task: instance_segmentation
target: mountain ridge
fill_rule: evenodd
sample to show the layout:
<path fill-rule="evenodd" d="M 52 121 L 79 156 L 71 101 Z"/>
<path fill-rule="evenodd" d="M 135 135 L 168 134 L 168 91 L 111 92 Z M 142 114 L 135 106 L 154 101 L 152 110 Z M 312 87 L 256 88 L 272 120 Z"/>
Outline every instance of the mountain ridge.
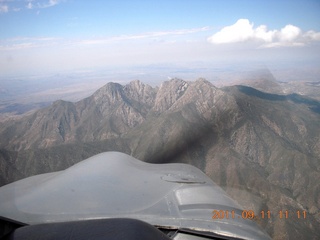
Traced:
<path fill-rule="evenodd" d="M 124 152 L 144 161 L 155 163 L 181 162 L 191 164 L 201 169 L 214 181 L 221 186 L 235 199 L 247 209 L 252 208 L 257 213 L 266 208 L 275 213 L 285 209 L 308 211 L 309 218 L 298 226 L 293 217 L 285 222 L 275 217 L 271 219 L 259 219 L 261 225 L 265 227 L 271 235 L 276 236 L 284 231 L 287 237 L 273 239 L 293 239 L 308 236 L 312 239 L 317 236 L 317 227 L 320 221 L 320 161 L 319 114 L 310 109 L 311 101 L 304 101 L 305 97 L 298 103 L 287 97 L 269 99 L 263 96 L 272 96 L 257 90 L 243 91 L 243 87 L 236 86 L 219 89 L 204 79 L 188 82 L 181 79 L 174 79 L 164 82 L 160 87 L 152 87 L 139 81 L 134 81 L 124 86 L 116 83 L 109 83 L 98 90 L 91 96 L 75 103 L 63 101 L 56 101 L 50 106 L 20 120 L 3 125 L 0 135 L 0 168 L 4 176 L 12 181 L 33 174 L 60 170 L 102 151 L 115 150 Z M 258 91 L 253 94 L 249 91 Z M 9 181 L 2 180 L 3 184 Z"/>

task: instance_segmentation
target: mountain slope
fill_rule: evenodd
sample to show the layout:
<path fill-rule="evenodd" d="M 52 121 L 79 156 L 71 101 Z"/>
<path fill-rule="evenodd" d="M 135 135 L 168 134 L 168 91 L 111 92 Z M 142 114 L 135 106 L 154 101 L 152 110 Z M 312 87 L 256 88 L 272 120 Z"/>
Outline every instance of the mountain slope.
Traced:
<path fill-rule="evenodd" d="M 187 82 L 180 79 L 173 79 L 162 84 L 158 89 L 136 81 L 124 86 L 114 83 L 109 83 L 97 91 L 90 97 L 75 103 L 59 101 L 20 120 L 3 124 L 0 133 L 0 145 L 2 149 L 0 156 L 1 184 L 38 173 L 61 170 L 87 157 L 103 151 L 114 150 L 128 153 L 141 160 L 156 163 L 181 162 L 192 164 L 202 170 L 248 210 L 253 209 L 258 216 L 261 211 L 272 211 L 272 218 L 256 219 L 276 239 L 319 239 L 320 207 L 320 141 L 319 136 L 320 128 L 319 113 L 313 108 L 319 106 L 319 102 L 299 95 L 280 95 L 259 91 L 250 87 L 236 86 L 219 89 L 203 78 L 193 82 Z M 278 213 L 289 209 L 290 215 L 288 219 L 280 219 Z M 307 211 L 307 219 L 297 219 L 296 211 Z"/>
<path fill-rule="evenodd" d="M 143 122 L 146 116 L 153 104 L 156 92 L 153 88 L 138 81 L 136 81 L 124 86 L 114 83 L 109 83 L 97 91 L 90 97 L 75 103 L 58 100 L 50 106 L 40 110 L 29 116 L 14 122 L 3 123 L 4 127 L 0 131 L 0 135 L 4 137 L 0 139 L 1 147 L 8 148 L 12 150 L 23 150 L 36 147 L 45 148 L 62 144 L 103 140 L 115 137 L 119 137 L 123 133 Z"/>

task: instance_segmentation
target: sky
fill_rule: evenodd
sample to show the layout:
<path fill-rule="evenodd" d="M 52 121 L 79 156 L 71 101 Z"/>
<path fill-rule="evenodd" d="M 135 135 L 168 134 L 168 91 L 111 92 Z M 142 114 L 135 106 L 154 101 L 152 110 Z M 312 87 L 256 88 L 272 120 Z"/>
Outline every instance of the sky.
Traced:
<path fill-rule="evenodd" d="M 207 63 L 235 63 L 288 64 L 292 66 L 311 63 L 320 65 L 320 0 L 314 0 L 248 1 L 236 0 L 173 0 L 150 1 L 144 0 L 137 1 L 67 0 L 0 0 L 0 78 L 4 76 L 44 74 L 55 74 L 66 71 L 86 71 L 114 67 L 122 68 L 143 65 L 186 63 L 191 65 L 196 62 Z"/>

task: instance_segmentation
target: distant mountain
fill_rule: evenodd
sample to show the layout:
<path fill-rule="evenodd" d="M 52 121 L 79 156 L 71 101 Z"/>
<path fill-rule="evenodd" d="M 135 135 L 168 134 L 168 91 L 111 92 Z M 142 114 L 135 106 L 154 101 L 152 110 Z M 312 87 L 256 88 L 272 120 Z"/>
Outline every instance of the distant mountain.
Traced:
<path fill-rule="evenodd" d="M 56 101 L 51 105 L 19 120 L 2 123 L 0 134 L 0 183 L 4 184 L 24 177 L 40 173 L 61 170 L 99 152 L 111 150 L 122 151 L 144 161 L 156 163 L 182 162 L 191 164 L 199 168 L 227 191 L 230 195 L 247 209 L 253 209 L 258 216 L 261 211 L 271 211 L 273 217 L 256 220 L 276 239 L 319 239 L 320 209 L 320 115 L 317 111 L 319 101 L 296 94 L 287 95 L 271 92 L 264 92 L 248 86 L 235 86 L 218 89 L 205 79 L 189 82 L 178 79 L 172 79 L 155 88 L 136 80 L 124 86 L 116 83 L 109 83 L 95 92 L 92 96 L 77 102 Z M 279 211 L 290 210 L 290 216 L 286 219 L 279 218 Z M 297 219 L 297 211 L 307 211 L 307 219 Z"/>
<path fill-rule="evenodd" d="M 35 148 L 45 148 L 62 144 L 81 142 L 99 141 L 119 136 L 144 121 L 147 114 L 154 104 L 156 94 L 156 90 L 145 84 L 135 81 L 125 86 L 115 83 L 109 83 L 97 91 L 91 96 L 85 99 L 75 103 L 60 100 L 55 102 L 51 106 L 42 109 L 20 120 L 13 122 L 11 121 L 3 124 L 4 126 L 0 131 L 1 136 L 0 145 L 5 148 L 16 150 Z"/>
<path fill-rule="evenodd" d="M 261 91 L 268 92 L 266 93 L 282 94 L 284 93 L 282 88 L 280 84 L 276 80 L 272 73 L 267 69 L 259 69 L 261 70 L 254 71 L 249 74 L 246 79 L 242 80 L 241 85 L 244 85 L 249 86 Z"/>

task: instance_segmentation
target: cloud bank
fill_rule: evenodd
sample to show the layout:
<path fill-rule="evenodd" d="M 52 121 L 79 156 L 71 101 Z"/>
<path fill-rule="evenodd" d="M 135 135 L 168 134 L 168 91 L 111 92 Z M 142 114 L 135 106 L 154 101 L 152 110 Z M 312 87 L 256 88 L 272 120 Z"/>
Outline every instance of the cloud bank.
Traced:
<path fill-rule="evenodd" d="M 0 43 L 0 51 L 5 51 L 18 50 L 32 48 L 41 48 L 54 45 L 69 46 L 94 45 L 103 44 L 107 45 L 111 45 L 117 43 L 128 41 L 136 41 L 136 42 L 147 39 L 148 40 L 154 40 L 160 38 L 165 42 L 171 42 L 164 40 L 171 37 L 189 35 L 195 34 L 201 32 L 209 31 L 210 27 L 200 27 L 202 28 L 179 29 L 177 30 L 165 31 L 149 32 L 140 34 L 130 35 L 126 35 L 114 36 L 99 38 L 92 38 L 80 40 L 70 39 L 66 39 L 54 37 L 38 37 L 34 38 L 26 37 L 20 37 L 9 39 L 3 39 Z"/>
<path fill-rule="evenodd" d="M 247 19 L 240 19 L 234 24 L 223 28 L 218 32 L 213 35 L 207 39 L 209 43 L 218 44 L 223 44 L 244 42 L 253 41 L 259 43 L 262 48 L 278 47 L 291 46 L 303 46 L 312 41 L 320 41 L 320 33 L 311 30 L 307 32 L 303 33 L 300 28 L 290 24 L 286 26 L 279 30 L 268 30 L 267 25 L 261 25 L 255 28 L 253 23 L 252 23 Z"/>

